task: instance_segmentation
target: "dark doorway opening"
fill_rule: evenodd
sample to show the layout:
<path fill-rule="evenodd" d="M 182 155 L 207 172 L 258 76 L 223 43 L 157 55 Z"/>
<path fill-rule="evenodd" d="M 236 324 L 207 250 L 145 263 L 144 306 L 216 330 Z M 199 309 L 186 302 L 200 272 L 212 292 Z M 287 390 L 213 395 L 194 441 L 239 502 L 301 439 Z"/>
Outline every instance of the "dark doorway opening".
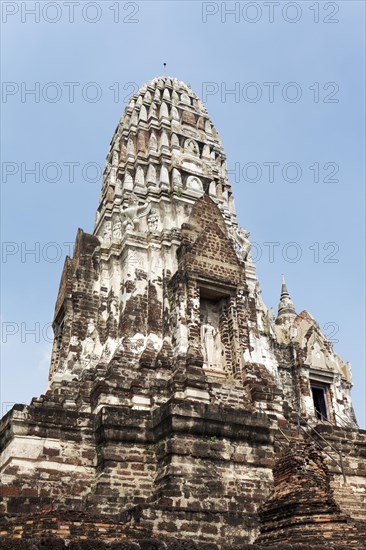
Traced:
<path fill-rule="evenodd" d="M 329 420 L 328 415 L 326 403 L 326 389 L 318 386 L 311 386 L 311 388 L 313 399 L 316 417 L 321 420 Z"/>

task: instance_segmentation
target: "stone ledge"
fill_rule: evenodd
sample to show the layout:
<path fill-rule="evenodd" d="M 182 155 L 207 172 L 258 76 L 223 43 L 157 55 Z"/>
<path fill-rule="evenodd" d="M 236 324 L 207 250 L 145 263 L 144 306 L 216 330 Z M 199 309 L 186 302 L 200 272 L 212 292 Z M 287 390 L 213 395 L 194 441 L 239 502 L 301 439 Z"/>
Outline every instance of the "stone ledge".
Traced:
<path fill-rule="evenodd" d="M 198 436 L 214 436 L 237 440 L 248 440 L 263 445 L 273 445 L 273 438 L 271 431 L 271 424 L 267 416 L 249 411 L 239 411 L 228 407 L 176 399 L 163 404 L 152 412 L 122 407 L 106 406 L 97 414 L 96 421 L 97 440 L 140 442 L 155 443 L 173 433 L 183 433 Z"/>
<path fill-rule="evenodd" d="M 152 418 L 153 426 L 157 439 L 163 438 L 166 434 L 174 432 L 208 436 L 213 435 L 230 439 L 250 439 L 258 443 L 272 445 L 272 440 L 270 422 L 267 416 L 249 411 L 239 411 L 228 407 L 182 400 L 171 400 L 153 412 Z"/>
<path fill-rule="evenodd" d="M 81 541 L 71 541 L 65 544 L 65 540 L 46 538 L 37 540 L 31 539 L 26 540 L 16 539 L 1 539 L 2 550 L 65 550 L 66 547 L 69 550 L 265 550 L 270 547 L 277 550 L 324 550 L 324 546 L 303 544 L 290 544 L 277 543 L 273 546 L 252 544 L 248 544 L 231 546 L 221 546 L 214 543 L 196 543 L 192 541 L 175 540 L 167 541 L 160 541 L 156 538 L 151 537 L 142 539 L 112 543 L 106 543 L 89 539 Z M 349 546 L 339 545 L 331 546 L 331 550 L 349 550 Z M 352 546 L 353 550 L 363 550 L 364 546 Z"/>

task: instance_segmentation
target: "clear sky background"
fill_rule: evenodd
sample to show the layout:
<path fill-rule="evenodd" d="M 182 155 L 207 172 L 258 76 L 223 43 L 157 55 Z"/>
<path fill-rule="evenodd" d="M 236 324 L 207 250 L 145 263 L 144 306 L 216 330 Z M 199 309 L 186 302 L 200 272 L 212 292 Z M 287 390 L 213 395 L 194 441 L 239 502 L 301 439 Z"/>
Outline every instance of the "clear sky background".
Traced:
<path fill-rule="evenodd" d="M 163 62 L 167 62 L 167 74 L 188 83 L 203 100 L 224 144 L 236 200 L 239 223 L 250 231 L 265 303 L 277 309 L 283 272 L 298 313 L 306 308 L 334 341 L 334 348 L 346 362 L 351 360 L 354 386 L 353 401 L 360 426 L 365 427 L 365 305 L 364 294 L 365 238 L 364 78 L 365 6 L 364 1 L 267 3 L 259 2 L 172 2 L 106 2 L 76 2 L 72 7 L 62 2 L 2 2 L 2 266 L 2 337 L 1 392 L 2 414 L 17 402 L 27 403 L 46 389 L 52 334 L 50 328 L 64 259 L 75 239 L 78 226 L 91 233 L 102 181 L 92 163 L 103 167 L 109 143 L 130 94 L 149 79 L 163 74 Z M 26 173 L 39 162 L 40 176 Z M 72 179 L 70 163 L 76 163 Z M 236 14 L 230 15 L 226 10 L 236 8 Z M 25 93 L 34 88 L 37 95 Z"/>

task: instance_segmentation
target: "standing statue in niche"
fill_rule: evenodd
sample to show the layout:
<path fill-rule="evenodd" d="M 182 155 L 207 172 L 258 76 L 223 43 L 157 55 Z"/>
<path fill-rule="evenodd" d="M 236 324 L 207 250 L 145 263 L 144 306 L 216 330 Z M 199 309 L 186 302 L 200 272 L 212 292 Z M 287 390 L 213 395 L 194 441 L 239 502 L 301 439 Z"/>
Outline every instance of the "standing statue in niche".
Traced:
<path fill-rule="evenodd" d="M 142 205 L 138 205 L 138 199 L 135 195 L 131 195 L 128 207 L 120 210 L 120 216 L 122 227 L 125 231 L 129 228 L 133 230 L 138 222 L 140 218 L 147 216 L 151 209 L 151 204 L 148 200 Z"/>
<path fill-rule="evenodd" d="M 201 324 L 201 342 L 202 350 L 204 361 L 204 365 L 208 367 L 219 367 L 221 364 L 221 355 L 220 334 L 218 330 L 210 321 L 206 315 L 203 320 Z"/>

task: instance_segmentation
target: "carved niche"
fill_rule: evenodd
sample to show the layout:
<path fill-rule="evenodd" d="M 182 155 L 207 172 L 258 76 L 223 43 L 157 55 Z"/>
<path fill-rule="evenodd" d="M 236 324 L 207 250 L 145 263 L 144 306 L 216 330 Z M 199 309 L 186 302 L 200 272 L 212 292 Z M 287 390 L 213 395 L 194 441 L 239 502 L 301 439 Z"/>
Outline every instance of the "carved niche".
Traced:
<path fill-rule="evenodd" d="M 224 348 L 221 335 L 220 318 L 220 302 L 215 302 L 201 297 L 200 304 L 200 318 L 201 324 L 200 328 L 201 344 L 201 349 L 203 357 L 203 367 L 212 370 L 216 370 L 223 371 L 225 362 L 224 353 Z"/>

